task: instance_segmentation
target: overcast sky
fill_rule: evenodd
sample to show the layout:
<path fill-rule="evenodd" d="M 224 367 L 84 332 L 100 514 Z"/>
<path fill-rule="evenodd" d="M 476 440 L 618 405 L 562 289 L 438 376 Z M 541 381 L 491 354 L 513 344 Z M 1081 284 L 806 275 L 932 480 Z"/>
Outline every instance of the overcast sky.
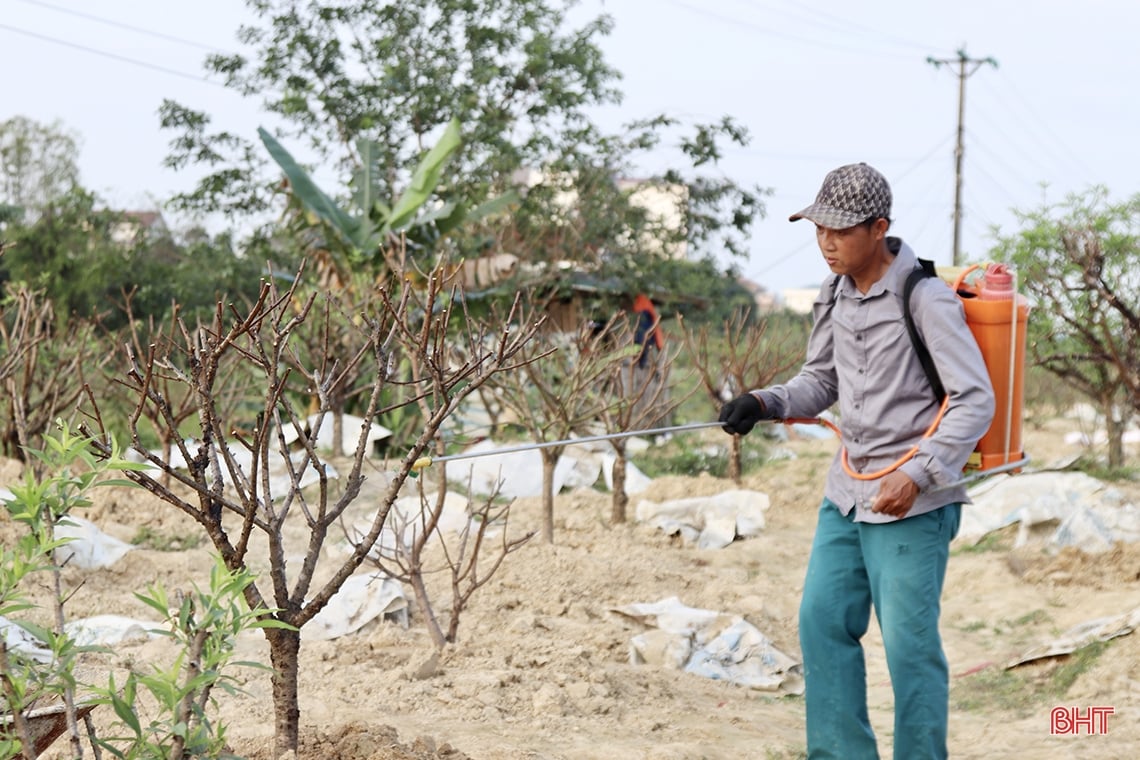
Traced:
<path fill-rule="evenodd" d="M 745 275 L 774 290 L 817 285 L 828 274 L 816 248 L 810 223 L 789 224 L 786 217 L 811 202 L 826 171 L 845 163 L 865 160 L 885 173 L 894 188 L 894 232 L 937 263 L 950 264 L 953 232 L 954 150 L 958 108 L 957 67 L 933 67 L 926 58 L 955 59 L 962 48 L 974 59 L 995 58 L 999 66 L 982 65 L 966 81 L 962 246 L 967 262 L 985 259 L 994 224 L 1011 233 L 1018 227 L 1011 209 L 1028 210 L 1100 183 L 1118 200 L 1140 192 L 1137 163 L 1140 2 L 1133 0 L 862 0 L 583 0 L 575 15 L 607 13 L 615 17 L 616 31 L 602 43 L 610 63 L 623 73 L 624 103 L 596 118 L 609 125 L 662 112 L 690 121 L 732 116 L 751 131 L 751 146 L 730 152 L 718 169 L 738 182 L 772 188 L 767 217 L 755 226 L 749 259 L 738 263 Z M 113 206 L 151 209 L 172 192 L 190 188 L 192 179 L 161 167 L 169 136 L 160 132 L 156 112 L 165 97 L 213 114 L 219 126 L 252 136 L 265 120 L 250 103 L 204 77 L 201 61 L 210 50 L 237 50 L 234 32 L 246 16 L 242 0 L 0 0 L 0 66 L 5 73 L 0 121 L 19 114 L 43 122 L 58 120 L 81 137 L 80 179 Z M 642 169 L 650 175 L 660 167 L 649 156 Z"/>

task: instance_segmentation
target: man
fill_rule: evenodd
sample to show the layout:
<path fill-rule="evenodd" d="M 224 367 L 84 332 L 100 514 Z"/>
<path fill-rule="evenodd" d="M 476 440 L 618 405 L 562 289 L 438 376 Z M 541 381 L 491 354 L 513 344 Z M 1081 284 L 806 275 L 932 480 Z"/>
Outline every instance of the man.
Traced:
<path fill-rule="evenodd" d="M 941 421 L 924 437 L 943 407 L 935 395 L 904 324 L 903 285 L 918 263 L 914 252 L 898 238 L 888 237 L 892 194 L 884 176 L 862 162 L 830 171 L 813 204 L 789 218 L 814 221 L 818 245 L 832 273 L 813 305 L 814 323 L 803 368 L 790 382 L 744 394 L 726 403 L 719 416 L 726 432 L 744 435 L 762 420 L 815 416 L 838 401 L 842 447 L 830 466 L 805 580 L 798 627 L 804 667 L 809 757 L 854 760 L 879 757 L 868 717 L 862 640 L 873 607 L 882 633 L 895 699 L 894 757 L 899 760 L 947 757 L 948 669 L 939 634 L 940 599 L 950 543 L 957 531 L 965 490 L 957 482 L 971 452 L 990 424 L 994 409 L 993 391 L 981 353 L 966 324 L 962 305 L 949 286 L 935 278 L 922 279 L 915 287 L 909 305 L 919 334 L 931 353 L 946 396 Z"/>
<path fill-rule="evenodd" d="M 664 350 L 664 337 L 659 318 L 652 301 L 643 293 L 638 293 L 633 302 L 633 311 L 636 316 L 634 339 L 635 344 L 641 347 L 637 363 L 639 368 L 644 369 L 651 363 L 656 363 L 656 356 L 650 357 L 650 350 L 659 351 Z"/>

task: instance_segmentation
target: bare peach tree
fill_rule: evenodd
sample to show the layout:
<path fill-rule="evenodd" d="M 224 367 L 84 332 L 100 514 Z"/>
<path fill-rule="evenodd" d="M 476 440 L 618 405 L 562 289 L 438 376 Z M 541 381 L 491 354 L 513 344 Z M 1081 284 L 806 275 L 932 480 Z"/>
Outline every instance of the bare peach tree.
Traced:
<path fill-rule="evenodd" d="M 145 420 L 157 441 L 163 461 L 170 463 L 185 424 L 198 417 L 198 404 L 193 387 L 172 374 L 154 374 L 150 379 L 156 394 L 164 400 L 162 405 L 136 405 L 132 392 L 133 384 L 126 383 L 111 371 L 111 392 L 126 396 L 128 406 L 138 415 L 136 421 Z M 169 321 L 161 327 L 152 316 L 145 321 L 135 318 L 133 301 L 136 289 L 123 292 L 119 307 L 126 316 L 127 326 L 113 337 L 119 339 L 132 364 L 150 353 L 163 356 L 177 350 L 177 344 L 185 324 L 178 304 L 173 304 Z M 215 401 L 224 417 L 232 417 L 238 404 L 250 394 L 255 375 L 240 372 L 236 366 L 238 354 L 234 352 L 221 359 L 228 364 L 219 366 L 218 376 L 227 379 L 215 386 Z M 195 330 L 202 329 L 202 325 L 194 325 Z M 169 485 L 169 477 L 164 484 Z"/>
<path fill-rule="evenodd" d="M 268 566 L 243 592 L 251 609 L 267 609 L 265 634 L 269 648 L 275 716 L 275 745 L 278 755 L 297 750 L 299 723 L 298 674 L 301 629 L 319 613 L 364 560 L 386 526 L 391 507 L 416 463 L 458 402 L 512 363 L 532 336 L 534 328 L 512 322 L 513 309 L 500 325 L 472 327 L 467 334 L 478 338 L 461 366 L 443 360 L 442 346 L 448 342 L 452 310 L 437 307 L 442 301 L 438 278 L 431 278 L 422 301 L 402 277 L 377 284 L 378 304 L 373 312 L 352 315 L 357 329 L 357 348 L 346 353 L 344 362 L 367 367 L 370 383 L 362 399 L 362 426 L 337 490 L 331 487 L 332 470 L 308 434 L 303 409 L 314 394 L 325 411 L 338 372 L 319 361 L 302 358 L 292 337 L 308 319 L 343 319 L 340 309 L 319 310 L 315 305 L 318 298 L 335 298 L 335 294 L 304 293 L 299 276 L 283 291 L 271 277 L 263 283 L 258 300 L 245 311 L 218 305 L 211 323 L 193 327 L 181 324 L 177 343 L 162 349 L 155 343 L 144 356 L 131 357 L 122 382 L 135 393 L 136 410 L 128 422 L 131 448 L 155 469 L 128 473 L 132 480 L 196 521 L 230 570 Z M 321 552 L 331 531 L 362 491 L 370 422 L 419 399 L 428 399 L 422 428 L 397 466 L 360 541 L 347 556 Z M 163 394 L 166 383 L 189 388 L 197 408 L 194 442 L 171 436 L 188 467 L 184 472 L 143 447 L 138 425 L 147 410 L 173 428 L 177 423 Z M 244 414 L 225 413 L 219 399 L 243 372 L 256 376 L 259 395 L 247 398 Z M 286 525 L 298 526 L 309 536 L 302 560 L 287 563 Z M 415 355 L 424 371 L 418 382 L 396 374 L 400 354 Z M 94 411 L 96 448 L 105 456 L 111 452 L 110 433 Z M 268 557 L 255 559 L 251 554 L 261 549 Z"/>
<path fill-rule="evenodd" d="M 723 323 L 721 336 L 713 337 L 707 324 L 693 329 L 688 327 L 682 318 L 678 320 L 686 350 L 704 389 L 716 409 L 737 394 L 769 385 L 803 362 L 806 347 L 807 329 L 794 320 L 773 328 L 773 320 L 766 316 L 753 324 L 749 308 L 736 312 Z M 733 435 L 731 439 L 727 476 L 739 485 L 742 474 L 742 457 L 741 436 Z"/>
<path fill-rule="evenodd" d="M 544 330 L 520 352 L 520 371 L 496 375 L 494 386 L 504 406 L 514 414 L 517 422 L 537 445 L 542 460 L 542 541 L 550 545 L 554 540 L 554 478 L 556 466 L 568 444 L 558 444 L 573 435 L 593 434 L 603 412 L 613 401 L 605 389 L 610 358 L 605 349 L 605 335 L 584 330 L 577 333 L 569 333 Z"/>
<path fill-rule="evenodd" d="M 394 510 L 390 515 L 385 533 L 368 554 L 369 562 L 386 575 L 411 586 L 415 601 L 437 651 L 457 641 L 460 619 L 473 594 L 490 580 L 507 556 L 521 547 L 535 535 L 534 530 L 515 537 L 509 533 L 509 516 L 513 501 L 501 504 L 496 490 L 477 501 L 473 495 L 468 497 L 460 509 L 456 510 L 449 497 L 456 496 L 445 489 L 446 477 L 441 478 L 435 491 L 427 490 L 426 477 L 419 479 L 417 499 L 405 510 Z M 446 621 L 441 621 L 427 583 L 427 577 L 447 578 L 448 606 Z M 355 543 L 353 532 L 346 529 L 346 535 Z"/>
<path fill-rule="evenodd" d="M 661 426 L 696 388 L 681 396 L 674 396 L 672 390 L 676 384 L 671 382 L 671 374 L 680 348 L 649 353 L 650 359 L 643 367 L 639 361 L 641 346 L 637 345 L 627 323 L 617 322 L 606 326 L 607 344 L 610 349 L 604 384 L 610 403 L 602 407 L 600 417 L 615 457 L 612 469 L 611 523 L 618 524 L 626 522 L 629 497 L 626 489 L 629 437 L 620 434 Z"/>
<path fill-rule="evenodd" d="M 458 494 L 449 493 L 446 467 L 429 469 L 430 457 L 416 463 L 422 475 L 417 482 L 417 496 L 400 500 L 391 512 L 381 538 L 370 547 L 368 561 L 386 575 L 411 586 L 416 604 L 437 650 L 457 641 L 460 618 L 474 593 L 494 575 L 508 554 L 518 549 L 533 537 L 534 531 L 515 537 L 508 532 L 511 502 L 501 503 L 497 488 L 480 501 L 470 496 L 456 509 Z M 463 319 L 456 320 L 455 330 L 465 333 L 462 340 L 434 343 L 432 364 L 425 364 L 423 354 L 406 353 L 403 360 L 414 388 L 434 381 L 432 367 L 462 364 L 468 360 L 468 349 L 486 342 L 487 336 L 471 329 L 479 323 L 469 314 L 467 298 L 450 298 L 451 307 L 463 309 Z M 450 594 L 446 622 L 440 619 L 427 581 L 428 577 L 446 577 Z M 431 417 L 431 398 L 421 394 L 415 397 L 422 416 Z M 355 547 L 363 546 L 359 531 L 347 526 L 344 534 Z M 447 443 L 439 436 L 435 442 L 436 453 L 445 453 Z M 522 371 L 518 365 L 502 367 L 502 371 Z M 476 391 L 487 394 L 488 384 L 481 384 Z M 426 487 L 433 478 L 434 492 Z M 467 494 L 473 494 L 468 482 Z"/>
<path fill-rule="evenodd" d="M 91 323 L 70 319 L 61 324 L 56 318 L 52 302 L 36 291 L 20 286 L 9 286 L 0 308 L 0 455 L 25 460 L 27 451 L 42 448 L 44 434 L 51 429 L 57 418 L 71 419 L 81 398 L 88 371 L 100 362 L 97 341 Z"/>

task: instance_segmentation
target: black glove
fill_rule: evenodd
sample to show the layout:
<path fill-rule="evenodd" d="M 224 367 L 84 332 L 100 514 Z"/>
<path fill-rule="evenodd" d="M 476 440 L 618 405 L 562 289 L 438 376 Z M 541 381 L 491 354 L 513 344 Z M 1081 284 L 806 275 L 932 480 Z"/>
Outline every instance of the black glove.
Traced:
<path fill-rule="evenodd" d="M 722 423 L 722 428 L 726 433 L 742 435 L 748 434 L 758 422 L 771 418 L 765 407 L 757 397 L 749 392 L 725 403 L 721 409 L 718 421 Z"/>

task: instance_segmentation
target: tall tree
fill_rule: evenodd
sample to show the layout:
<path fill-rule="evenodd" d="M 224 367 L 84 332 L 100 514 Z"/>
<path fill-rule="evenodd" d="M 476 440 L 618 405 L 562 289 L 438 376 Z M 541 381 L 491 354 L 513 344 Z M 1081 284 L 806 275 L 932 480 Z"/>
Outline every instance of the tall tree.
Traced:
<path fill-rule="evenodd" d="M 1017 214 L 1023 229 L 998 239 L 994 255 L 1017 266 L 1020 288 L 1034 300 L 1028 323 L 1029 350 L 1034 361 L 1098 405 L 1105 419 L 1110 467 L 1123 464 L 1122 436 L 1130 414 L 1140 410 L 1140 194 L 1122 202 L 1111 202 L 1106 189 L 1100 187 L 1068 197 L 1063 203 L 1042 205 L 1039 209 Z"/>
<path fill-rule="evenodd" d="M 249 48 L 247 54 L 210 56 L 205 65 L 243 95 L 259 98 L 264 111 L 277 117 L 280 135 L 303 143 L 321 165 L 338 167 L 346 176 L 367 162 L 355 149 L 362 137 L 380 146 L 372 161 L 377 169 L 379 198 L 395 198 L 424 148 L 454 117 L 466 127 L 463 159 L 454 163 L 449 180 L 477 193 L 520 166 L 542 164 L 568 130 L 589 130 L 584 109 L 617 101 L 616 72 L 605 65 L 592 37 L 609 30 L 609 21 L 600 19 L 582 30 L 564 33 L 564 14 L 542 0 L 509 0 L 477 4 L 467 0 L 417 0 L 386 4 L 355 2 L 299 4 L 288 0 L 246 0 L 257 22 L 240 30 L 239 37 Z M 237 163 L 254 160 L 259 151 L 250 139 L 223 133 L 209 134 L 210 117 L 168 100 L 161 109 L 164 126 L 178 131 L 168 163 L 176 168 L 195 161 L 218 167 L 218 171 L 202 180 L 195 192 L 177 199 L 181 204 L 205 208 L 266 208 L 264 172 L 245 181 L 230 169 Z"/>
<path fill-rule="evenodd" d="M 452 240 L 460 253 L 475 254 L 492 243 L 525 259 L 590 261 L 646 280 L 645 263 L 677 249 L 671 242 L 690 243 L 704 254 L 743 250 L 743 235 L 763 209 L 761 189 L 744 189 L 722 176 L 706 176 L 720 158 L 723 141 L 747 143 L 748 133 L 730 119 L 693 127 L 691 136 L 672 119 L 652 116 L 632 123 L 619 135 L 604 134 L 589 118 L 590 110 L 620 103 L 619 74 L 606 63 L 597 41 L 611 31 L 612 20 L 604 15 L 576 29 L 567 28 L 566 5 L 548 0 L 411 0 L 395 3 L 246 0 L 256 22 L 240 30 L 244 53 L 208 57 L 206 66 L 243 95 L 258 99 L 273 121 L 273 134 L 308 161 L 340 175 L 334 186 L 351 187 L 350 178 L 367 169 L 379 198 L 397 198 L 424 152 L 454 118 L 464 127 L 463 148 L 442 177 L 438 195 L 459 207 L 477 205 L 517 185 L 528 170 L 532 177 L 512 230 L 497 219 L 480 233 Z M 174 199 L 182 209 L 251 213 L 272 209 L 279 175 L 266 171 L 264 152 L 250 136 L 212 131 L 210 115 L 169 100 L 161 108 L 162 124 L 174 134 L 167 163 L 176 170 L 194 164 L 211 170 L 193 190 Z M 639 152 L 661 149 L 666 141 L 678 152 L 680 166 L 630 188 L 614 181 L 634 171 L 633 159 Z M 648 187 L 675 191 L 675 213 L 651 215 L 634 197 Z"/>
<path fill-rule="evenodd" d="M 9 205 L 23 208 L 26 214 L 33 218 L 46 206 L 78 187 L 79 182 L 77 138 L 58 122 L 46 125 L 22 116 L 16 116 L 0 123 L 0 205 Z"/>
<path fill-rule="evenodd" d="M 108 287 L 116 288 L 94 273 L 105 268 L 99 262 L 108 257 L 118 258 L 117 266 L 106 267 L 124 274 L 131 270 L 124 259 L 126 250 L 112 239 L 117 215 L 97 208 L 97 198 L 85 189 L 76 187 L 42 207 L 33 222 L 12 226 L 11 246 L 0 260 L 0 279 L 25 283 L 31 288 L 42 291 L 55 305 L 56 318 L 62 322 L 72 314 L 89 317 L 107 306 L 104 298 Z"/>

